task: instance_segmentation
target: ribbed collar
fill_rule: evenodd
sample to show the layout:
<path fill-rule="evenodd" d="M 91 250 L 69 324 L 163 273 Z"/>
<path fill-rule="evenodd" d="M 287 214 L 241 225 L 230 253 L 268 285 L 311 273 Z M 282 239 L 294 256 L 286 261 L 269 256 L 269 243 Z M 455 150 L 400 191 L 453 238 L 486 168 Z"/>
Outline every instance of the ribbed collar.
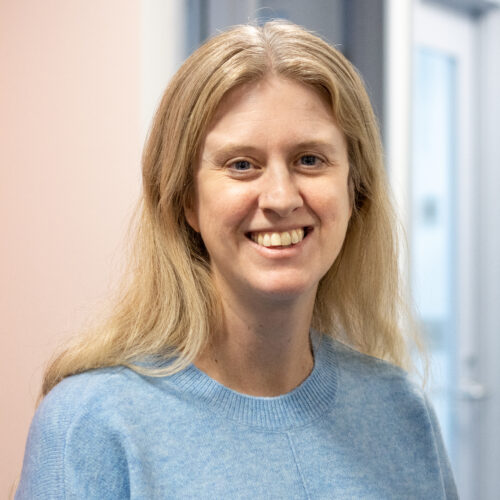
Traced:
<path fill-rule="evenodd" d="M 322 416 L 334 403 L 337 390 L 337 365 L 333 348 L 330 339 L 312 331 L 311 335 L 314 357 L 314 369 L 302 384 L 287 394 L 275 397 L 255 397 L 239 393 L 222 385 L 191 364 L 185 369 L 170 376 L 170 382 L 183 392 L 190 395 L 200 403 L 206 405 L 213 412 L 223 417 L 248 425 L 271 430 L 283 430 L 305 425 Z"/>

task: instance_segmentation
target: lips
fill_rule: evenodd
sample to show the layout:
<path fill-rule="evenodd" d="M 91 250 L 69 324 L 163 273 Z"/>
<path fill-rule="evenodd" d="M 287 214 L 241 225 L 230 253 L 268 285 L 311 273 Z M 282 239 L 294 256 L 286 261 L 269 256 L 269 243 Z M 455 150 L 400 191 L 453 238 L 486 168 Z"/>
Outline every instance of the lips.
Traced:
<path fill-rule="evenodd" d="M 307 228 L 300 228 L 279 232 L 254 232 L 248 233 L 248 237 L 258 244 L 265 247 L 288 247 L 300 243 L 307 234 Z"/>

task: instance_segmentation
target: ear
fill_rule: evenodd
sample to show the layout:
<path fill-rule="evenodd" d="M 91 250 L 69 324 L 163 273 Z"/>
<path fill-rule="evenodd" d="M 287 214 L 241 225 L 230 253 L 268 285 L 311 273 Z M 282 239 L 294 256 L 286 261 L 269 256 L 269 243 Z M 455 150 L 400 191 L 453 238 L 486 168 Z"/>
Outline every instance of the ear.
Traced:
<path fill-rule="evenodd" d="M 188 196 L 183 205 L 184 214 L 187 222 L 191 228 L 195 231 L 199 233 L 200 232 L 199 227 L 198 215 L 197 204 L 194 195 Z"/>

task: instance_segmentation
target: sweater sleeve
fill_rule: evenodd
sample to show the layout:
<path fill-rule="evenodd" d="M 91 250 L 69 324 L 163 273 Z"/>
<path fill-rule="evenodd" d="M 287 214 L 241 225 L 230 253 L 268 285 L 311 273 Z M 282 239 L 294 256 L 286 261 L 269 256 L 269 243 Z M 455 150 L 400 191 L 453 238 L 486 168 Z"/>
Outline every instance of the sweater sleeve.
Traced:
<path fill-rule="evenodd" d="M 28 437 L 20 482 L 15 496 L 15 500 L 34 499 L 44 500 L 75 499 L 130 498 L 127 459 L 120 434 L 114 430 L 107 420 L 106 415 L 95 400 L 83 402 L 76 398 L 79 392 L 57 387 L 43 401 L 33 418 Z"/>
<path fill-rule="evenodd" d="M 425 403 L 431 424 L 436 448 L 436 452 L 438 457 L 443 485 L 447 500 L 455 500 L 459 498 L 451 467 L 444 444 L 438 420 L 432 405 L 429 401 L 427 397 L 425 397 Z"/>

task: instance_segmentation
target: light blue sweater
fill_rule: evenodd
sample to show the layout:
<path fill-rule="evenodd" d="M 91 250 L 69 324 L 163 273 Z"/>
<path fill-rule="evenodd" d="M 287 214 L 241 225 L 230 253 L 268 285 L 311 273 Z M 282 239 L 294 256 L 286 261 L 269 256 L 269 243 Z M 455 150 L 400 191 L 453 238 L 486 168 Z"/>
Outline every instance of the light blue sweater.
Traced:
<path fill-rule="evenodd" d="M 15 499 L 164 499 L 168 498 L 217 499 L 456 499 L 457 493 L 434 413 L 420 390 L 410 383 L 405 373 L 389 364 L 358 353 L 331 339 L 314 337 L 315 365 L 312 373 L 298 388 L 283 396 L 270 398 L 245 396 L 223 387 L 193 366 L 167 378 L 147 378 L 125 368 L 100 369 L 67 378 L 53 389 L 38 408 L 30 429 L 21 480 Z"/>

